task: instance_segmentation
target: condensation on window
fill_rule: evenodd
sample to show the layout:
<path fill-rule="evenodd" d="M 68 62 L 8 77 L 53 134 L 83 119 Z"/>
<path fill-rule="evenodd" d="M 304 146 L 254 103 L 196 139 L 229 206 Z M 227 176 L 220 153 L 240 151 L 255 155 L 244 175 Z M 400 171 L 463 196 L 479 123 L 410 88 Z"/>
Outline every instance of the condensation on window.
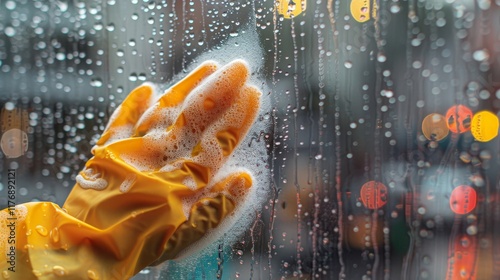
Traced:
<path fill-rule="evenodd" d="M 268 103 L 258 120 L 271 125 L 249 137 L 266 143 L 268 150 L 266 167 L 270 174 L 264 197 L 236 237 L 229 232 L 221 236 L 210 249 L 187 259 L 171 261 L 144 269 L 133 279 L 500 279 L 500 232 L 498 111 L 500 107 L 500 1 L 496 0 L 354 0 L 350 1 L 278 0 L 249 1 L 157 0 L 50 0 L 46 1 L 0 0 L 0 99 L 2 140 L 0 158 L 0 207 L 7 208 L 6 177 L 8 168 L 15 168 L 19 174 L 17 202 L 51 201 L 61 205 L 74 184 L 75 178 L 91 155 L 90 150 L 99 138 L 111 114 L 133 88 L 147 81 L 168 86 L 206 58 L 224 62 L 237 57 L 248 61 Z"/>

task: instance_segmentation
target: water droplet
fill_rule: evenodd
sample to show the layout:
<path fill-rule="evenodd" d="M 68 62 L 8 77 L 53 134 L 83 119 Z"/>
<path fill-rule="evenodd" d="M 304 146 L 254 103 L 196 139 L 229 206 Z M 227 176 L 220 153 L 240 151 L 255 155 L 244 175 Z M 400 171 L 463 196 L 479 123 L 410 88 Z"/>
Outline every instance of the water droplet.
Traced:
<path fill-rule="evenodd" d="M 461 246 L 465 248 L 469 247 L 471 244 L 471 243 L 468 237 L 465 236 L 461 238 L 460 241 Z"/>
<path fill-rule="evenodd" d="M 473 225 L 471 226 L 469 226 L 466 231 L 467 231 L 467 234 L 470 235 L 476 235 L 477 233 L 477 227 Z"/>
<path fill-rule="evenodd" d="M 241 250 L 237 250 L 237 255 L 242 256 L 243 255 L 243 251 Z"/>
<path fill-rule="evenodd" d="M 52 270 L 55 275 L 58 276 L 65 276 L 67 273 L 64 267 L 56 265 L 57 266 L 53 266 Z"/>
<path fill-rule="evenodd" d="M 102 82 L 99 78 L 95 78 L 91 80 L 90 85 L 94 87 L 100 87 L 104 84 Z"/>
<path fill-rule="evenodd" d="M 57 243 L 59 242 L 60 234 L 59 236 L 59 231 L 57 227 L 53 228 L 50 232 L 50 237 L 53 243 Z"/>
<path fill-rule="evenodd" d="M 111 23 L 107 25 L 106 29 L 111 32 L 112 31 L 114 31 L 115 27 L 116 26 L 112 23 Z"/>
<path fill-rule="evenodd" d="M 10 10 L 14 10 L 16 7 L 16 3 L 13 1 L 7 1 L 5 4 L 6 8 Z"/>
<path fill-rule="evenodd" d="M 9 37 L 11 37 L 15 36 L 16 32 L 16 31 L 13 27 L 9 26 L 4 29 L 4 33 Z"/>
<path fill-rule="evenodd" d="M 488 50 L 484 49 L 482 50 L 478 50 L 473 53 L 473 59 L 479 62 L 486 61 L 489 59 L 489 55 Z"/>
<path fill-rule="evenodd" d="M 353 65 L 351 61 L 345 61 L 344 66 L 346 66 L 344 67 L 348 69 L 352 68 Z"/>
<path fill-rule="evenodd" d="M 381 53 L 378 53 L 377 57 L 377 61 L 380 62 L 385 62 L 387 58 L 386 58 L 385 54 Z"/>
<path fill-rule="evenodd" d="M 129 77 L 129 81 L 135 82 L 135 80 L 136 82 L 138 78 L 136 73 L 131 73 Z"/>
<path fill-rule="evenodd" d="M 63 53 L 57 53 L 56 55 L 56 59 L 60 61 L 64 61 L 66 59 L 66 55 Z"/>
<path fill-rule="evenodd" d="M 37 225 L 35 228 L 38 233 L 42 236 L 44 236 L 44 237 L 48 235 L 48 231 L 47 230 L 44 226 L 41 225 Z"/>
<path fill-rule="evenodd" d="M 10 275 L 9 275 L 8 271 L 4 270 L 2 273 L 2 277 L 5 279 L 10 279 Z"/>
<path fill-rule="evenodd" d="M 399 12 L 401 9 L 399 5 L 400 4 L 394 3 L 395 4 L 391 5 L 390 9 L 391 13 L 395 14 Z"/>
<path fill-rule="evenodd" d="M 99 31 L 103 29 L 103 25 L 102 22 L 96 22 L 94 25 L 94 29 L 97 31 Z"/>

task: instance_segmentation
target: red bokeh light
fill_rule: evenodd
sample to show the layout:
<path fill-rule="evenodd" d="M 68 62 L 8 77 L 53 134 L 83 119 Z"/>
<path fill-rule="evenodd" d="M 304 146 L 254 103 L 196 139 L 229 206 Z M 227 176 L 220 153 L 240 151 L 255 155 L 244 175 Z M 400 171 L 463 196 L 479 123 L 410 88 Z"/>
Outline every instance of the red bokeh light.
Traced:
<path fill-rule="evenodd" d="M 472 187 L 465 185 L 460 185 L 453 190 L 450 197 L 450 207 L 453 212 L 457 214 L 466 214 L 470 212 L 474 209 L 476 205 L 477 197 L 476 191 Z"/>
<path fill-rule="evenodd" d="M 383 206 L 387 203 L 387 187 L 383 184 L 379 182 L 375 181 L 369 181 L 362 186 L 360 193 L 361 200 L 364 206 L 369 209 L 375 209 L 379 208 Z"/>
<path fill-rule="evenodd" d="M 447 124 L 451 132 L 456 133 L 463 133 L 470 130 L 471 126 L 471 122 L 473 115 L 472 111 L 467 107 L 463 105 L 456 105 L 449 108 L 446 115 Z"/>

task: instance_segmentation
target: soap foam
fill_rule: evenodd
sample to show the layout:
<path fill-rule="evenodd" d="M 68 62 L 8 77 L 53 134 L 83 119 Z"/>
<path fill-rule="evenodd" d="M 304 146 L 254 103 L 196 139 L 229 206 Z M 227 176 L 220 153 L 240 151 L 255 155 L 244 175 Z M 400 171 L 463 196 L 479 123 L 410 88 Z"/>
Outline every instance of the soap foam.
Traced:
<path fill-rule="evenodd" d="M 87 189 L 103 190 L 107 187 L 108 183 L 105 179 L 101 178 L 98 177 L 100 177 L 100 173 L 94 173 L 93 169 L 89 168 L 90 169 L 85 169 L 81 172 L 85 175 L 85 177 L 80 174 L 76 175 L 76 180 L 80 187 Z"/>
<path fill-rule="evenodd" d="M 148 110 L 140 121 L 139 127 L 144 123 L 153 124 L 153 128 L 144 135 L 144 143 L 145 151 L 139 155 L 123 151 L 118 155 L 126 162 L 141 171 L 157 171 L 170 162 L 179 158 L 189 158 L 198 140 L 208 127 L 231 106 L 238 94 L 230 94 L 234 87 L 243 85 L 246 79 L 247 64 L 240 60 L 228 66 L 224 66 L 199 84 L 187 97 L 181 108 L 173 108 L 174 113 L 182 112 L 172 124 L 159 121 L 147 121 L 153 118 L 157 118 L 165 120 L 172 119 L 172 113 L 167 109 L 154 112 Z M 210 160 L 206 166 L 216 166 L 224 159 L 212 150 L 218 149 L 218 144 L 211 142 L 205 142 L 204 153 L 203 157 Z M 212 108 L 206 109 L 207 98 L 215 104 Z M 224 75 L 236 76 L 243 78 L 231 80 Z M 154 106 L 153 111 L 159 107 Z M 165 127 L 171 127 L 165 131 Z M 162 155 L 158 154 L 161 150 Z"/>
<path fill-rule="evenodd" d="M 137 178 L 137 175 L 135 174 L 129 174 L 121 184 L 119 189 L 120 189 L 121 192 L 124 193 L 128 192 L 129 190 L 135 182 Z"/>

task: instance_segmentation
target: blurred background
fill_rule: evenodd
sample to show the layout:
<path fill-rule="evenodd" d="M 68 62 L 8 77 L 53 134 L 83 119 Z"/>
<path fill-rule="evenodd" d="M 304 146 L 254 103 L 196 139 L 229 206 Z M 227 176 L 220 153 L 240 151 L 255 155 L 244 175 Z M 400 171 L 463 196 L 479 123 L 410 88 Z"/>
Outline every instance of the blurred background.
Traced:
<path fill-rule="evenodd" d="M 269 143 L 271 181 L 269 195 L 247 230 L 236 243 L 229 244 L 221 238 L 218 251 L 188 261 L 172 262 L 142 270 L 137 279 L 500 279 L 500 197 L 498 121 L 500 102 L 500 0 L 451 0 L 303 1 L 125 0 L 0 1 L 0 99 L 2 136 L 0 159 L 0 208 L 7 207 L 7 169 L 17 169 L 17 203 L 32 201 L 50 201 L 62 205 L 112 112 L 132 89 L 145 81 L 168 85 L 176 75 L 183 73 L 204 54 L 223 55 L 227 46 L 259 50 L 259 58 L 240 53 L 241 57 L 256 65 L 272 103 L 266 117 L 272 120 L 271 128 L 263 133 Z"/>

